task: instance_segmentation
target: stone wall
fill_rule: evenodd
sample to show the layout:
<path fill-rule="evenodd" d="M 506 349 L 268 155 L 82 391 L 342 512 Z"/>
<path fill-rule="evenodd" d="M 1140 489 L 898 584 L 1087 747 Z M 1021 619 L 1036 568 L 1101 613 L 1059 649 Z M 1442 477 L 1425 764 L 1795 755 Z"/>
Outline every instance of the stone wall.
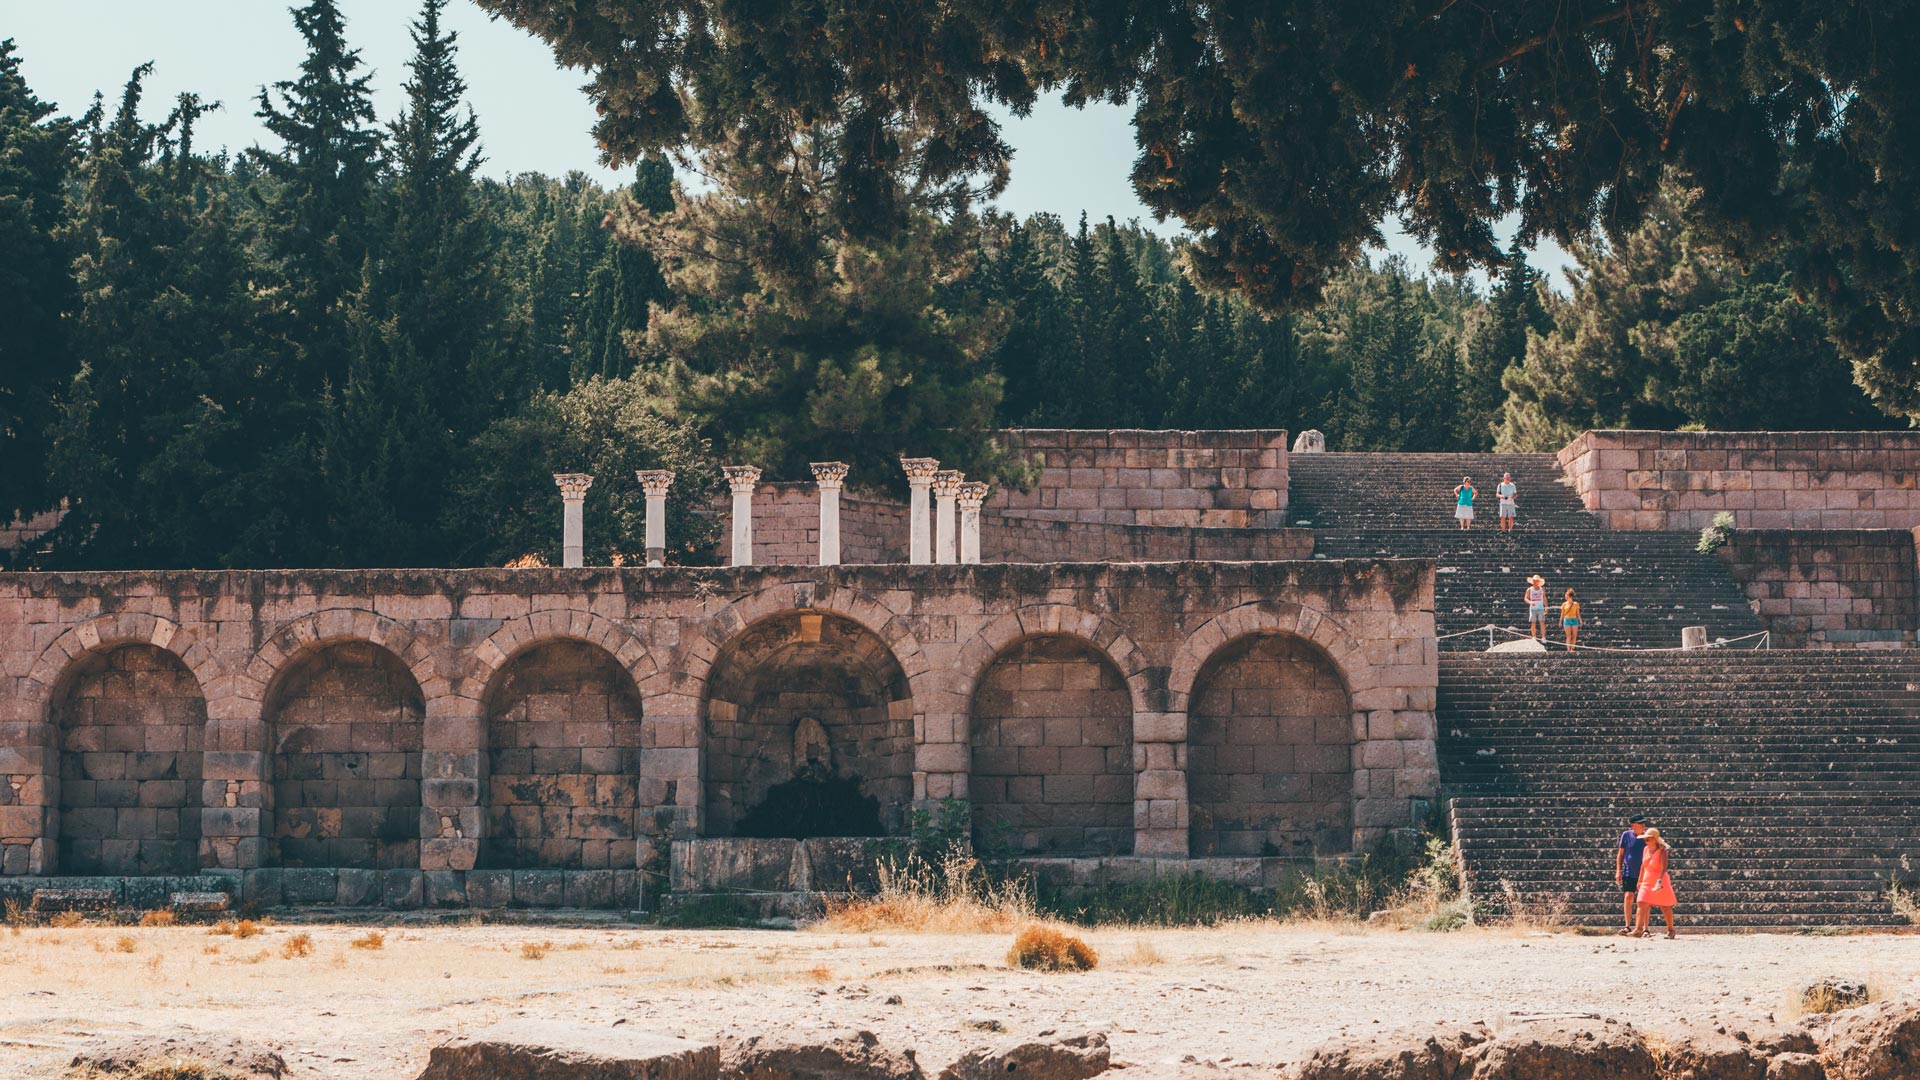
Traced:
<path fill-rule="evenodd" d="M 1190 716 L 1187 766 L 1194 824 L 1192 854 L 1199 856 L 1307 856 L 1344 849 L 1350 832 L 1356 726 L 1338 670 L 1315 650 L 1303 648 L 1296 639 L 1270 635 L 1245 638 L 1215 655 L 1199 678 Z"/>
<path fill-rule="evenodd" d="M 1577 494 L 1608 526 L 1616 529 L 1695 530 L 1709 526 L 1717 513 L 1732 512 L 1739 527 L 1761 529 L 1906 529 L 1920 526 L 1920 432 L 1819 432 L 1797 433 L 1587 431 L 1557 455 Z"/>
<path fill-rule="evenodd" d="M 1068 855 L 1126 854 L 1132 850 L 1134 762 L 1130 703 L 1124 678 L 1105 655 L 1077 637 L 1040 634 L 1005 650 L 979 682 L 971 715 L 971 792 L 976 842 L 984 851 L 1005 847 L 1021 853 Z"/>
<path fill-rule="evenodd" d="M 1213 528 L 1248 528 L 1284 525 L 1288 493 L 1287 432 L 1279 430 L 1221 430 L 1211 431 L 1016 429 L 1003 434 L 1008 447 L 1038 470 L 1031 490 L 998 492 L 987 505 L 1009 517 L 1113 524 Z"/>
<path fill-rule="evenodd" d="M 1310 529 L 1270 527 L 1233 528 L 1051 520 L 996 506 L 996 496 L 981 513 L 981 553 L 983 563 L 1218 561 L 1286 561 L 1313 557 L 1313 534 Z M 757 488 L 753 512 L 755 562 L 761 565 L 812 565 L 818 563 L 818 489 L 807 483 L 768 483 Z M 852 565 L 907 562 L 908 524 L 906 504 L 873 497 L 843 494 L 841 500 L 842 563 Z M 730 541 L 722 539 L 715 552 L 724 561 Z"/>
<path fill-rule="evenodd" d="M 742 739 L 740 709 L 765 710 L 760 742 L 864 786 L 897 833 L 911 808 L 970 798 L 976 753 L 1023 741 L 1022 722 L 1057 707 L 1078 729 L 1056 731 L 1065 786 L 997 790 L 991 806 L 1037 805 L 1034 845 L 1131 847 L 1138 856 L 1180 857 L 1189 850 L 1189 703 L 1215 701 L 1214 657 L 1250 638 L 1290 641 L 1337 673 L 1352 733 L 1346 812 L 1264 818 L 1258 827 L 1288 843 L 1304 827 L 1327 849 L 1330 830 L 1347 827 L 1347 848 L 1409 822 L 1413 800 L 1436 792 L 1432 721 L 1437 673 L 1431 565 L 1420 561 L 1327 561 L 1295 563 L 421 571 L 171 572 L 0 575 L 0 871 L 13 875 L 57 873 L 61 838 L 88 839 L 87 805 L 62 799 L 60 778 L 86 770 L 88 743 L 67 738 L 95 685 L 127 687 L 109 658 L 124 645 L 165 652 L 190 674 L 197 701 L 180 681 L 137 709 L 94 712 L 140 729 L 142 752 L 172 753 L 175 785 L 135 796 L 176 806 L 184 836 L 197 809 L 199 865 L 229 870 L 319 859 L 460 874 L 488 858 L 550 867 L 647 865 L 661 837 L 694 837 L 720 828 L 709 780 L 723 779 L 722 746 Z M 1017 754 L 978 766 L 995 783 L 1026 775 Z M 1114 689 L 1108 664 L 1125 685 L 1126 723 L 1113 732 Z M 1281 719 L 1260 735 L 1297 750 Z M 425 894 L 447 897 L 450 879 L 429 879 Z M 125 730 L 110 742 L 129 755 L 136 740 Z M 1283 775 L 1262 774 L 1261 786 L 1285 787 Z M 596 811 L 581 815 L 590 777 Z M 1114 772 L 1121 744 L 1131 771 Z M 1119 805 L 1132 815 L 1115 835 Z"/>
<path fill-rule="evenodd" d="M 174 655 L 149 644 L 130 644 L 91 653 L 72 667 L 52 717 L 60 747 L 58 798 L 61 816 L 60 863 L 79 874 L 151 874 L 190 873 L 198 867 L 199 789 L 205 702 L 191 672 Z"/>
<path fill-rule="evenodd" d="M 1920 596 L 1916 595 L 1915 538 L 1910 530 L 1789 531 L 1741 529 L 1719 551 L 1773 635 L 1772 642 L 1776 648 L 1894 648 L 1914 645 L 1920 617 Z"/>

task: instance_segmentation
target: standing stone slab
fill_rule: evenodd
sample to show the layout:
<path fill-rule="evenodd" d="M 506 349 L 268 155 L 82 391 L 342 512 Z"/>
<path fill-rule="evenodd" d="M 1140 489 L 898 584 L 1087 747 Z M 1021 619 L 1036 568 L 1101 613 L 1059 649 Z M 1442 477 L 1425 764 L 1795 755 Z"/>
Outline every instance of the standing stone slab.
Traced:
<path fill-rule="evenodd" d="M 716 1080 L 719 1074 L 719 1054 L 715 1046 L 624 1027 L 589 1027 L 560 1021 L 521 1019 L 501 1023 L 433 1049 L 427 1067 L 417 1080 Z"/>

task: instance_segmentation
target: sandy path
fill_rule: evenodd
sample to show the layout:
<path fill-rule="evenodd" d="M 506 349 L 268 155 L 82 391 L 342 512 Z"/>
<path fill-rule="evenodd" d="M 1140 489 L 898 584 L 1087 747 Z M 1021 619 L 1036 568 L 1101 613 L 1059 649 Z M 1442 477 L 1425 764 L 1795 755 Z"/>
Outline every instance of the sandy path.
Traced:
<path fill-rule="evenodd" d="M 431 1044 L 519 1013 L 610 1024 L 618 1019 L 696 1038 L 822 1024 L 869 1028 L 887 1042 L 916 1048 L 930 1074 L 968 1047 L 993 1039 L 993 1022 L 1014 1034 L 1107 1030 L 1119 1059 L 1154 1067 L 1130 1075 L 1168 1075 L 1187 1057 L 1243 1076 L 1291 1058 L 1338 1031 L 1428 1021 L 1510 1022 L 1514 1013 L 1599 1012 L 1657 1030 L 1707 1018 L 1758 1023 L 1785 1004 L 1792 989 L 1820 975 L 1868 976 L 1892 991 L 1920 989 L 1920 936 L 1700 936 L 1672 942 L 1482 931 L 1437 935 L 1303 927 L 1092 933 L 1103 966 L 1089 975 L 1037 975 L 1003 967 L 1007 937 L 475 927 L 390 928 L 379 951 L 349 947 L 363 927 L 275 927 L 248 941 L 212 936 L 203 928 L 33 930 L 0 936 L 0 1076 L 58 1076 L 75 1047 L 97 1034 L 162 1032 L 182 1027 L 267 1040 L 282 1046 L 298 1079 L 384 1080 L 417 1075 Z M 287 938 L 311 933 L 315 950 L 303 959 L 280 955 Z M 521 955 L 528 942 L 552 943 L 540 960 Z"/>

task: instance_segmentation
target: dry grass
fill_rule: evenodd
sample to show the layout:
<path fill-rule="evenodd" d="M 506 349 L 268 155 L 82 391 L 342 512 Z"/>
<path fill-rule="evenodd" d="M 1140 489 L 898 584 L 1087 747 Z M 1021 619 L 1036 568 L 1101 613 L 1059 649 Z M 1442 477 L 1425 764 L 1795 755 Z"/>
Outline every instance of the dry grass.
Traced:
<path fill-rule="evenodd" d="M 1123 955 L 1120 961 L 1121 966 L 1130 967 L 1142 967 L 1155 966 L 1165 962 L 1165 958 L 1151 940 L 1144 937 L 1137 938 L 1127 953 Z"/>
<path fill-rule="evenodd" d="M 1045 925 L 1034 924 L 1020 930 L 1005 960 L 1011 966 L 1042 971 L 1088 971 L 1098 966 L 1098 955 L 1085 940 Z"/>
<path fill-rule="evenodd" d="M 1791 988 L 1784 993 L 1776 1012 L 1782 1021 L 1791 1021 L 1807 1015 L 1836 1012 L 1885 1000 L 1892 996 L 1892 991 L 1886 979 L 1879 973 L 1871 973 L 1859 984 L 1865 995 L 1863 999 L 1844 997 L 1835 983 L 1846 981 L 1826 978 L 1798 988 Z"/>
<path fill-rule="evenodd" d="M 147 912 L 139 919 L 139 925 L 146 928 L 169 927 L 176 926 L 179 920 L 176 913 L 170 910 L 161 909 Z"/>
<path fill-rule="evenodd" d="M 282 943 L 280 952 L 283 958 L 289 959 L 302 958 L 310 955 L 313 951 L 313 940 L 310 934 L 304 932 L 292 936 Z"/>
<path fill-rule="evenodd" d="M 523 959 L 536 961 L 544 959 L 552 949 L 551 942 L 544 941 L 523 943 L 520 948 L 520 955 Z"/>
<path fill-rule="evenodd" d="M 50 926 L 61 929 L 71 929 L 85 925 L 87 919 L 83 913 L 76 911 L 67 911 L 55 914 L 49 921 Z"/>
<path fill-rule="evenodd" d="M 819 965 L 807 970 L 806 976 L 814 982 L 831 982 L 834 978 L 834 974 L 831 969 L 824 965 Z"/>
<path fill-rule="evenodd" d="M 136 938 L 130 935 L 119 935 L 114 942 L 114 951 L 121 953 L 130 954 L 136 952 L 138 948 L 138 942 Z"/>
<path fill-rule="evenodd" d="M 251 920 L 225 920 L 209 928 L 209 933 L 214 935 L 229 936 L 242 940 L 256 936 L 263 932 L 262 924 Z"/>
<path fill-rule="evenodd" d="M 1031 892 L 1019 882 L 992 882 L 974 859 L 954 853 L 935 866 L 914 860 L 903 866 L 882 867 L 877 895 L 830 904 L 826 917 L 813 928 L 828 932 L 867 934 L 880 931 L 931 933 L 1005 933 L 1033 920 L 1038 916 Z"/>
<path fill-rule="evenodd" d="M 1552 894 L 1536 899 L 1525 897 L 1508 881 L 1502 879 L 1500 883 L 1506 915 L 1504 922 L 1510 929 L 1553 932 L 1565 929 L 1568 923 L 1569 898 L 1562 894 Z"/>
<path fill-rule="evenodd" d="M 384 948 L 385 940 L 385 934 L 378 931 L 371 931 L 364 935 L 353 939 L 349 943 L 351 948 L 367 950 L 380 950 Z"/>

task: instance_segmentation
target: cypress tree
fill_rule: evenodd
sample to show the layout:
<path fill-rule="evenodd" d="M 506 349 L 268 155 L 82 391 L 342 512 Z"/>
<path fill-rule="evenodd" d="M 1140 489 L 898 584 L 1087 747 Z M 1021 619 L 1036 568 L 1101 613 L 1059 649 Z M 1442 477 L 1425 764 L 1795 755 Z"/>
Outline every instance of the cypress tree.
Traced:
<path fill-rule="evenodd" d="M 53 398 L 72 376 L 73 366 L 67 339 L 67 320 L 79 302 L 68 248 L 59 238 L 67 220 L 66 192 L 78 151 L 77 130 L 71 121 L 56 117 L 54 105 L 37 97 L 25 80 L 13 40 L 0 40 L 0 253 L 0 379 L 0 459 L 16 464 L 0 470 L 0 522 L 50 509 L 64 495 L 45 470 L 33 464 L 45 460 L 55 419 Z"/>

